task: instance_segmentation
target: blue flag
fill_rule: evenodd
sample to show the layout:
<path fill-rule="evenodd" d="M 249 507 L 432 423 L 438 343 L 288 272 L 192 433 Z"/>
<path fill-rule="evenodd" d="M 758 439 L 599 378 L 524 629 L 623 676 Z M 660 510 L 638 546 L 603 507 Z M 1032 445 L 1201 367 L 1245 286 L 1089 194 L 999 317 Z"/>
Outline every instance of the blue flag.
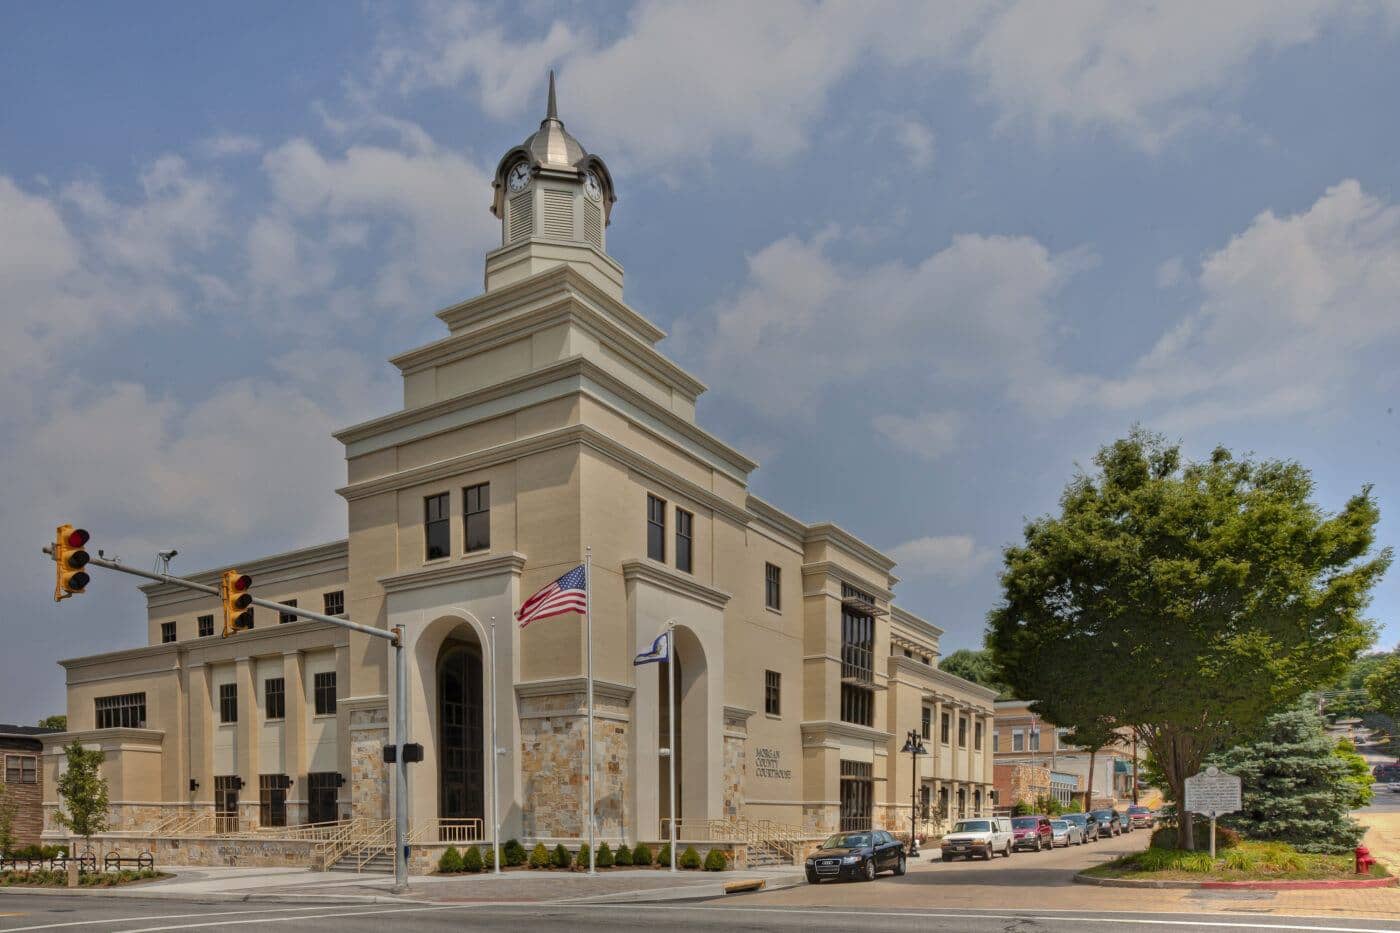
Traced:
<path fill-rule="evenodd" d="M 649 649 L 635 656 L 634 661 L 634 666 L 651 663 L 669 661 L 669 643 L 668 632 L 662 632 L 653 642 Z"/>

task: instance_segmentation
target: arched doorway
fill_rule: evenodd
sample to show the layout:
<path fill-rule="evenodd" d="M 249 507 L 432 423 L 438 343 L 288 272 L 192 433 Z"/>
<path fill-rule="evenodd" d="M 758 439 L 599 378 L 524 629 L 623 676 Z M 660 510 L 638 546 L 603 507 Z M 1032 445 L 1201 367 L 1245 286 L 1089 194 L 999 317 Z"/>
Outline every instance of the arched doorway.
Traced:
<path fill-rule="evenodd" d="M 670 661 L 658 663 L 657 758 L 657 793 L 659 824 L 663 831 L 670 816 L 670 761 L 659 752 L 668 746 L 668 708 L 674 695 L 676 818 L 679 822 L 679 832 L 683 833 L 688 823 L 698 823 L 703 829 L 703 821 L 714 816 L 719 804 L 718 785 L 711 786 L 710 762 L 717 760 L 716 750 L 710 748 L 715 738 L 710 708 L 709 667 L 705 650 L 695 632 L 683 625 L 675 625 Z"/>
<path fill-rule="evenodd" d="M 659 811 L 662 821 L 662 838 L 669 838 L 668 821 L 671 815 L 671 763 L 663 751 L 669 748 L 669 754 L 675 756 L 674 767 L 676 802 L 674 810 L 677 819 L 681 819 L 684 782 L 683 751 L 683 699 L 681 662 L 673 646 L 670 661 L 660 662 L 657 666 L 659 696 L 658 791 Z M 675 712 L 674 735 L 672 739 L 670 718 L 672 708 Z M 674 692 L 676 699 L 673 707 L 670 698 Z M 677 834 L 682 834 L 678 827 Z"/>
<path fill-rule="evenodd" d="M 479 644 L 450 639 L 441 648 L 437 667 L 438 775 L 438 812 L 441 819 L 485 819 L 482 654 Z"/>

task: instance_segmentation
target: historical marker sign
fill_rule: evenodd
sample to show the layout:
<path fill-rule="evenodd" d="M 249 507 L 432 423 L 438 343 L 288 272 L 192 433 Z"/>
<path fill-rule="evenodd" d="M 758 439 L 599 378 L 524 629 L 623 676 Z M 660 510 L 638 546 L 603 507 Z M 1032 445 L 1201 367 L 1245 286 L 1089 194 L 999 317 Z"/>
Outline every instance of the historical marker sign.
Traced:
<path fill-rule="evenodd" d="M 1241 781 L 1238 776 L 1227 774 L 1213 766 L 1185 780 L 1184 810 L 1214 819 L 1219 816 L 1242 809 Z"/>

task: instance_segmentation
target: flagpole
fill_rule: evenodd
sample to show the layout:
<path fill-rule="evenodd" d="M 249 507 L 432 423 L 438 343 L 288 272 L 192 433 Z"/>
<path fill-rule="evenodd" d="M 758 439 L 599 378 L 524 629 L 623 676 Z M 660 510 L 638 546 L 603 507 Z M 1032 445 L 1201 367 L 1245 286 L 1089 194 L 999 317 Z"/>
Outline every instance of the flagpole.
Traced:
<path fill-rule="evenodd" d="M 667 658 L 666 665 L 668 704 L 668 721 L 669 809 L 670 813 L 669 830 L 670 872 L 676 872 L 676 784 L 675 765 L 676 759 L 675 736 L 675 689 L 674 664 L 675 655 L 674 638 L 674 620 L 667 620 Z"/>
<path fill-rule="evenodd" d="M 492 779 L 492 827 L 493 870 L 494 874 L 500 874 L 499 824 L 499 798 L 497 722 L 496 695 L 498 689 L 496 661 L 496 617 L 492 615 L 490 624 L 491 704 L 491 757 Z"/>
<path fill-rule="evenodd" d="M 589 850 L 589 875 L 596 875 L 595 814 L 594 757 L 594 736 L 593 651 L 591 633 L 591 546 L 587 546 L 585 561 L 585 585 L 587 660 L 587 709 L 588 803 L 587 825 Z"/>

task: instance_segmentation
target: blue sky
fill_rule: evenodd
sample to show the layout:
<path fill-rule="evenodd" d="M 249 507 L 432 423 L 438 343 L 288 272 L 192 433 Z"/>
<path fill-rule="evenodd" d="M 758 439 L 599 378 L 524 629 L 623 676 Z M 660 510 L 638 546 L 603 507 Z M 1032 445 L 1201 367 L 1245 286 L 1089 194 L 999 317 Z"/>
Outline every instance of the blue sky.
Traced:
<path fill-rule="evenodd" d="M 1371 483 L 1382 506 L 1381 544 L 1396 541 L 1400 442 L 1400 180 L 1393 89 L 1400 85 L 1400 5 L 1326 2 L 1139 5 L 1101 2 L 774 3 L 429 5 L 12 3 L 0 10 L 0 310 L 8 326 L 0 354 L 0 589 L 12 648 L 0 680 L 0 720 L 31 721 L 64 705 L 57 658 L 139 645 L 145 632 L 140 596 L 129 583 L 99 575 L 87 594 L 55 607 L 39 546 L 61 518 L 88 526 L 97 544 L 142 567 L 168 544 L 185 572 L 343 535 L 342 454 L 328 432 L 393 409 L 399 391 L 386 357 L 441 335 L 433 310 L 479 292 L 482 256 L 499 235 L 488 210 L 490 170 L 542 117 L 546 70 L 559 69 L 561 117 L 588 148 L 607 159 L 619 187 L 608 249 L 626 267 L 628 302 L 672 333 L 661 347 L 712 387 L 700 406 L 703 424 L 761 461 L 754 491 L 807 520 L 833 520 L 901 559 L 899 602 L 946 628 L 945 650 L 975 645 L 996 597 L 999 548 L 1017 539 L 1025 518 L 1049 511 L 1078 464 L 1137 422 L 1181 440 L 1195 457 L 1217 444 L 1310 466 L 1326 510 Z M 1385 647 L 1400 639 L 1400 585 L 1392 573 L 1372 606 Z"/>

